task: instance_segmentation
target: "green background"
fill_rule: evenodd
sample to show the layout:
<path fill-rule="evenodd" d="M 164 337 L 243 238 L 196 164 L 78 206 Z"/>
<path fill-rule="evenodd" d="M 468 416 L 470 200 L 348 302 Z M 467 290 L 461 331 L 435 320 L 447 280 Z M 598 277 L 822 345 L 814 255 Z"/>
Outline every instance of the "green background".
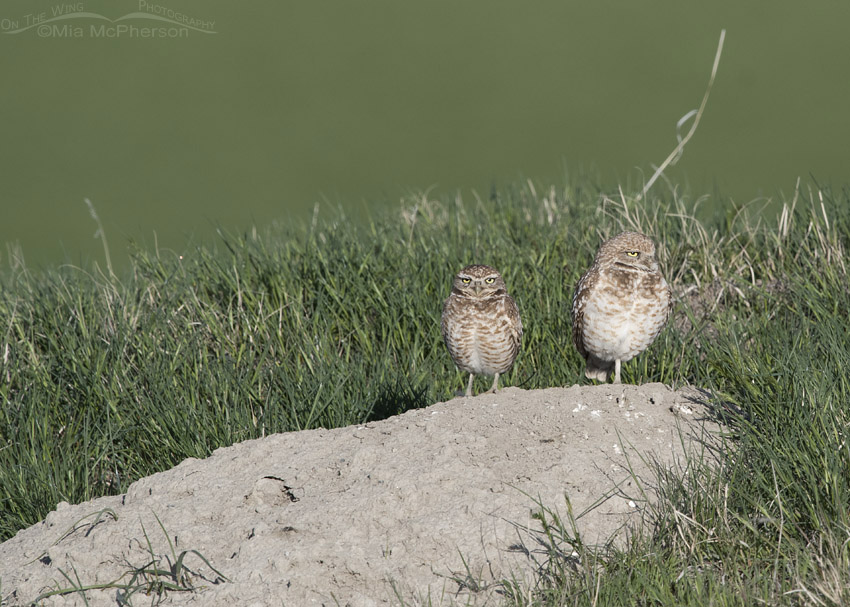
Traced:
<path fill-rule="evenodd" d="M 91 198 L 105 227 L 115 266 L 125 263 L 129 239 L 182 252 L 213 237 L 216 226 L 242 230 L 276 221 L 307 221 L 317 202 L 324 214 L 342 207 L 355 219 L 430 187 L 435 196 L 459 191 L 465 198 L 523 178 L 560 186 L 580 173 L 590 173 L 606 187 L 638 188 L 676 144 L 675 122 L 702 99 L 722 27 L 728 32 L 717 80 L 700 128 L 669 179 L 694 196 L 719 192 L 740 202 L 793 191 L 798 176 L 840 186 L 850 181 L 848 164 L 850 77 L 850 3 L 839 1 L 710 2 L 666 1 L 366 0 L 263 3 L 213 0 L 148 2 L 214 23 L 214 35 L 193 31 L 180 39 L 96 38 L 88 35 L 93 18 L 63 22 L 86 29 L 86 37 L 40 36 L 36 28 L 10 35 L 10 23 L 42 10 L 50 16 L 59 2 L 5 0 L 0 9 L 0 211 L 0 266 L 8 265 L 8 243 L 19 243 L 29 265 L 102 261 L 102 248 L 83 198 Z M 115 19 L 139 10 L 139 1 L 81 2 L 83 10 Z M 124 22 L 144 27 L 163 24 L 138 19 Z"/>

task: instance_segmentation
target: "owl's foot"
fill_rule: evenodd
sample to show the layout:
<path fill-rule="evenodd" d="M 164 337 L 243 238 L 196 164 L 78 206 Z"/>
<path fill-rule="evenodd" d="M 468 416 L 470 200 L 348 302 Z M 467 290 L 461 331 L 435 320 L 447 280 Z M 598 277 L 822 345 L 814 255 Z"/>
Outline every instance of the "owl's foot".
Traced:
<path fill-rule="evenodd" d="M 495 373 L 494 380 L 491 388 L 487 391 L 485 393 L 489 394 L 498 392 L 498 385 L 499 373 Z"/>

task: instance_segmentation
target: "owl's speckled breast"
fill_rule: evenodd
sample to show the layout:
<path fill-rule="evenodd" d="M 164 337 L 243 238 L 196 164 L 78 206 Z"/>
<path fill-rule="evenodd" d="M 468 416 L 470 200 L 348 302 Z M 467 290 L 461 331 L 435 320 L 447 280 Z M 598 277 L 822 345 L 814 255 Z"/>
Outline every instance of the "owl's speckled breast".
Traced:
<path fill-rule="evenodd" d="M 446 343 L 456 365 L 466 372 L 491 376 L 497 373 L 504 373 L 510 369 L 516 356 L 518 346 L 503 302 L 495 307 L 492 302 L 475 302 L 469 301 L 467 306 L 459 306 L 453 310 L 452 320 L 448 325 Z"/>
<path fill-rule="evenodd" d="M 644 351 L 654 340 L 663 328 L 667 320 L 669 309 L 668 283 L 662 278 L 638 284 L 621 281 L 596 290 L 587 296 L 584 313 L 586 319 L 600 319 L 585 324 L 583 336 L 586 349 L 599 359 L 628 361 Z"/>

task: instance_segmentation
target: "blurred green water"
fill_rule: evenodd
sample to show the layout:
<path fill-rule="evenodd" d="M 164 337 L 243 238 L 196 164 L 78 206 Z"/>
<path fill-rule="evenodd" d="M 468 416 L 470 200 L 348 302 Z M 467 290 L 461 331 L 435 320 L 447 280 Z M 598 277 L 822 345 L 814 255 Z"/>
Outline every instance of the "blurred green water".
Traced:
<path fill-rule="evenodd" d="M 328 211 L 341 204 L 354 219 L 418 190 L 481 192 L 524 176 L 556 185 L 587 169 L 607 185 L 638 186 L 675 146 L 675 122 L 701 101 L 722 27 L 728 32 L 717 80 L 700 128 L 670 178 L 698 194 L 719 191 L 741 201 L 793 190 L 798 175 L 839 186 L 849 182 L 850 3 L 835 1 L 712 2 L 599 0 L 595 2 L 494 0 L 427 0 L 291 1 L 261 4 L 214 0 L 90 0 L 67 4 L 34 0 L 5 0 L 0 7 L 0 245 L 19 241 L 29 266 L 104 260 L 84 198 L 91 198 L 105 227 L 116 267 L 124 263 L 129 239 L 179 251 L 212 238 L 217 224 L 235 230 L 276 221 L 306 221 L 317 202 Z M 91 26 L 174 27 L 166 22 L 133 17 L 114 23 L 90 16 L 56 20 L 15 33 L 44 12 L 46 20 L 69 9 L 114 19 L 134 13 L 183 15 L 207 23 L 176 38 L 144 38 L 126 33 L 110 36 Z M 8 264 L 8 251 L 0 247 L 0 268 Z"/>

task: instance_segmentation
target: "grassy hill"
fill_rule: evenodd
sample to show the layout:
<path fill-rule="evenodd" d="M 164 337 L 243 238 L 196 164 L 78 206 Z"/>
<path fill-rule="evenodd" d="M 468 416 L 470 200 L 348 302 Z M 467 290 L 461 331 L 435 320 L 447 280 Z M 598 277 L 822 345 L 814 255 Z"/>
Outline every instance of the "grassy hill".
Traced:
<path fill-rule="evenodd" d="M 573 288 L 603 237 L 630 228 L 655 237 L 662 267 L 678 298 L 674 320 L 648 352 L 624 366 L 624 382 L 690 383 L 708 390 L 731 431 L 715 448 L 711 461 L 691 462 L 678 474 L 659 474 L 663 499 L 653 511 L 652 532 L 634 538 L 625 549 L 585 547 L 551 511 L 540 514 L 553 533 L 549 566 L 533 589 L 506 582 L 507 603 L 521 605 L 576 605 L 839 604 L 850 599 L 850 446 L 846 443 L 850 413 L 847 264 L 845 252 L 850 242 L 850 194 L 806 185 L 785 201 L 739 207 L 725 200 L 691 200 L 671 194 L 640 201 L 624 192 L 609 197 L 587 182 L 566 189 L 540 188 L 529 181 L 480 199 L 413 197 L 397 210 L 360 228 L 340 215 L 334 221 L 241 234 L 222 233 L 217 245 L 181 252 L 134 249 L 131 272 L 119 278 L 97 268 L 62 267 L 35 273 L 12 257 L 0 279 L 0 540 L 42 519 L 61 500 L 75 502 L 124 491 L 132 481 L 238 441 L 284 431 L 359 423 L 448 399 L 463 383 L 439 337 L 439 315 L 454 273 L 467 263 L 487 263 L 500 269 L 520 308 L 525 328 L 523 351 L 503 383 L 529 389 L 583 382 L 581 361 L 571 344 L 569 309 Z"/>

